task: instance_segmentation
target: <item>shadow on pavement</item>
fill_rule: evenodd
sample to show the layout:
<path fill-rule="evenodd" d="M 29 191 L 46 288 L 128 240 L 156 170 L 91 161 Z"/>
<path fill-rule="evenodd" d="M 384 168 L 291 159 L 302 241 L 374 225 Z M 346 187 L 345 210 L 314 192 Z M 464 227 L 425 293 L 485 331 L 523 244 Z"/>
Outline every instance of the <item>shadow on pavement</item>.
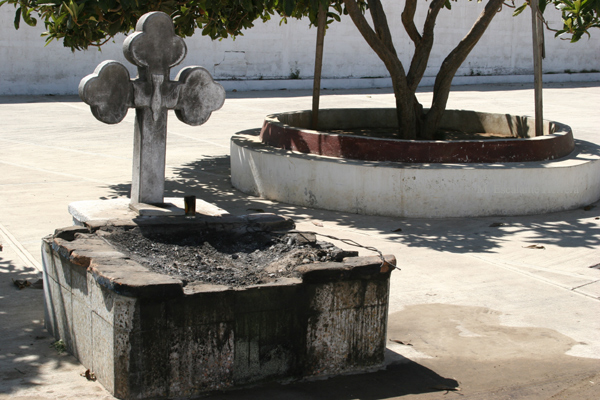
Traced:
<path fill-rule="evenodd" d="M 371 400 L 388 399 L 413 394 L 420 394 L 436 392 L 444 393 L 458 387 L 458 382 L 453 379 L 444 378 L 433 371 L 408 359 L 404 360 L 398 363 L 390 365 L 384 370 L 378 372 L 340 376 L 328 379 L 303 382 L 284 385 L 278 384 L 272 384 L 246 389 L 211 394 L 210 399 L 242 399 L 247 400 L 271 398 L 282 399 L 309 399 L 348 400 L 352 399 Z"/>
<path fill-rule="evenodd" d="M 554 245 L 565 248 L 592 248 L 600 245 L 600 228 L 589 218 L 600 216 L 600 205 L 591 205 L 587 207 L 566 212 L 527 216 L 429 219 L 378 217 L 315 209 L 270 201 L 246 195 L 232 187 L 230 180 L 229 156 L 218 156 L 202 158 L 174 169 L 175 178 L 167 179 L 165 186 L 165 196 L 180 197 L 192 195 L 223 208 L 233 214 L 244 214 L 260 212 L 270 212 L 293 217 L 296 221 L 307 220 L 318 220 L 360 230 L 366 234 L 377 234 L 384 240 L 410 247 L 424 248 L 455 253 L 492 253 L 506 241 L 508 237 L 524 232 L 528 232 L 528 238 L 522 244 Z M 129 196 L 130 184 L 117 184 L 108 187 L 115 196 Z"/>
<path fill-rule="evenodd" d="M 55 348 L 51 347 L 54 340 L 44 327 L 43 291 L 41 285 L 34 284 L 39 279 L 38 272 L 34 268 L 18 267 L 8 258 L 0 257 L 0 297 L 1 301 L 0 316 L 0 336 L 2 340 L 0 346 L 0 393 L 11 393 L 17 390 L 39 386 L 39 378 L 42 373 L 41 369 L 49 365 L 56 369 L 60 369 L 66 364 L 73 366 L 78 365 L 77 360 L 65 353 L 59 354 Z M 13 283 L 13 280 L 28 280 L 32 285 L 19 290 Z"/>

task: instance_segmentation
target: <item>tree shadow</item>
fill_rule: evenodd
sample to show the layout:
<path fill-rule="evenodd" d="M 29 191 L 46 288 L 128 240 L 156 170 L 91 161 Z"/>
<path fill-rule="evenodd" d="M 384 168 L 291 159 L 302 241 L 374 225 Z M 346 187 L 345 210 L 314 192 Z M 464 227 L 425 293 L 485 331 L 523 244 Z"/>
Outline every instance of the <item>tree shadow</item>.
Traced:
<path fill-rule="evenodd" d="M 39 279 L 38 272 L 35 268 L 18 266 L 11 260 L 0 256 L 0 298 L 2 302 L 0 317 L 0 334 L 2 338 L 0 346 L 0 375 L 2 379 L 0 386 L 0 392 L 11 393 L 41 386 L 40 376 L 45 374 L 41 371 L 50 365 L 52 369 L 59 370 L 65 365 L 75 366 L 79 365 L 76 359 L 66 353 L 61 354 L 51 346 L 55 339 L 44 329 L 44 294 L 41 286 L 34 283 Z M 17 289 L 12 280 L 26 280 L 33 284 L 22 289 Z"/>
<path fill-rule="evenodd" d="M 515 235 L 527 232 L 524 244 L 541 244 L 554 245 L 565 248 L 593 248 L 600 245 L 600 227 L 590 218 L 600 215 L 600 203 L 581 209 L 539 215 L 461 218 L 420 219 L 414 218 L 398 218 L 364 215 L 316 209 L 267 200 L 247 195 L 232 187 L 230 179 L 230 156 L 204 157 L 175 168 L 174 177 L 165 181 L 165 196 L 179 197 L 193 195 L 233 214 L 244 214 L 260 212 L 271 212 L 291 217 L 298 222 L 316 220 L 343 227 L 357 229 L 366 235 L 375 234 L 390 245 L 395 243 L 410 247 L 423 248 L 454 253 L 492 253 Z M 129 196 L 130 184 L 118 184 L 107 187 L 116 196 Z"/>

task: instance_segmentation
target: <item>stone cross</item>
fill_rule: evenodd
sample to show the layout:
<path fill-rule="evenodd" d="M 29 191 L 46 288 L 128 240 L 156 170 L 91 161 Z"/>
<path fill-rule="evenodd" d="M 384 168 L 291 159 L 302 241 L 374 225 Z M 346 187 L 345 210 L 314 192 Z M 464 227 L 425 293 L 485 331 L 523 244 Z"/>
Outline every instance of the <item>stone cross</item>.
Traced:
<path fill-rule="evenodd" d="M 129 108 L 136 108 L 131 203 L 162 204 L 164 192 L 167 119 L 168 110 L 173 109 L 180 120 L 188 125 L 200 125 L 207 121 L 213 111 L 222 107 L 225 99 L 225 89 L 213 80 L 209 72 L 203 67 L 187 67 L 181 70 L 174 81 L 170 80 L 170 69 L 180 63 L 185 57 L 187 48 L 182 38 L 176 35 L 171 17 L 161 12 L 151 12 L 142 16 L 136 26 L 136 31 L 126 38 L 123 45 L 123 51 L 127 60 L 138 67 L 138 78 L 131 80 L 127 68 L 117 61 L 106 61 L 98 65 L 94 73 L 83 78 L 79 86 L 79 94 L 82 100 L 90 106 L 93 114 L 98 120 L 110 124 L 115 124 L 123 120 Z"/>

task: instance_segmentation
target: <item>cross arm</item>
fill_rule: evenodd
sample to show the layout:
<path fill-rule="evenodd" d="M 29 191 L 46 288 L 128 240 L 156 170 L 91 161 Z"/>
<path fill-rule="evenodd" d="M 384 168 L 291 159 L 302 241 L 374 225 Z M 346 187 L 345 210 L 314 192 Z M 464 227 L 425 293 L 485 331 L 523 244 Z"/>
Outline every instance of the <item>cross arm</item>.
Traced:
<path fill-rule="evenodd" d="M 133 89 L 130 80 L 128 69 L 117 61 L 107 60 L 98 65 L 93 74 L 88 75 L 81 80 L 78 90 L 80 98 L 91 107 L 92 114 L 99 120 L 108 124 L 116 124 L 123 120 L 129 108 L 133 106 Z"/>

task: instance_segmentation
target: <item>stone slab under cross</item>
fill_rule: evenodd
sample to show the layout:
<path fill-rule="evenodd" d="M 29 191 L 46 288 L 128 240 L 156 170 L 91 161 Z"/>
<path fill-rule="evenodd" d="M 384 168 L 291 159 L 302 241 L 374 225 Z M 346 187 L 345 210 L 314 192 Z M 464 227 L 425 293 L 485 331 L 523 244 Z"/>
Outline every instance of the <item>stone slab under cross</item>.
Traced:
<path fill-rule="evenodd" d="M 131 194 L 131 203 L 163 204 L 164 191 L 167 121 L 168 110 L 172 109 L 181 121 L 190 125 L 200 125 L 207 121 L 212 112 L 222 107 L 225 99 L 225 89 L 215 81 L 205 68 L 196 66 L 183 68 L 174 80 L 170 80 L 170 69 L 180 63 L 186 56 L 187 48 L 182 38 L 176 35 L 171 17 L 161 12 L 151 12 L 142 16 L 136 26 L 136 31 L 124 39 L 123 50 L 126 59 L 138 67 L 138 78 L 131 80 L 127 67 L 116 61 L 106 61 L 98 65 L 94 73 L 83 78 L 79 86 L 79 94 L 82 100 L 90 106 L 93 114 L 98 120 L 110 124 L 116 124 L 123 120 L 129 108 L 136 108 L 134 136 L 133 172 Z"/>

